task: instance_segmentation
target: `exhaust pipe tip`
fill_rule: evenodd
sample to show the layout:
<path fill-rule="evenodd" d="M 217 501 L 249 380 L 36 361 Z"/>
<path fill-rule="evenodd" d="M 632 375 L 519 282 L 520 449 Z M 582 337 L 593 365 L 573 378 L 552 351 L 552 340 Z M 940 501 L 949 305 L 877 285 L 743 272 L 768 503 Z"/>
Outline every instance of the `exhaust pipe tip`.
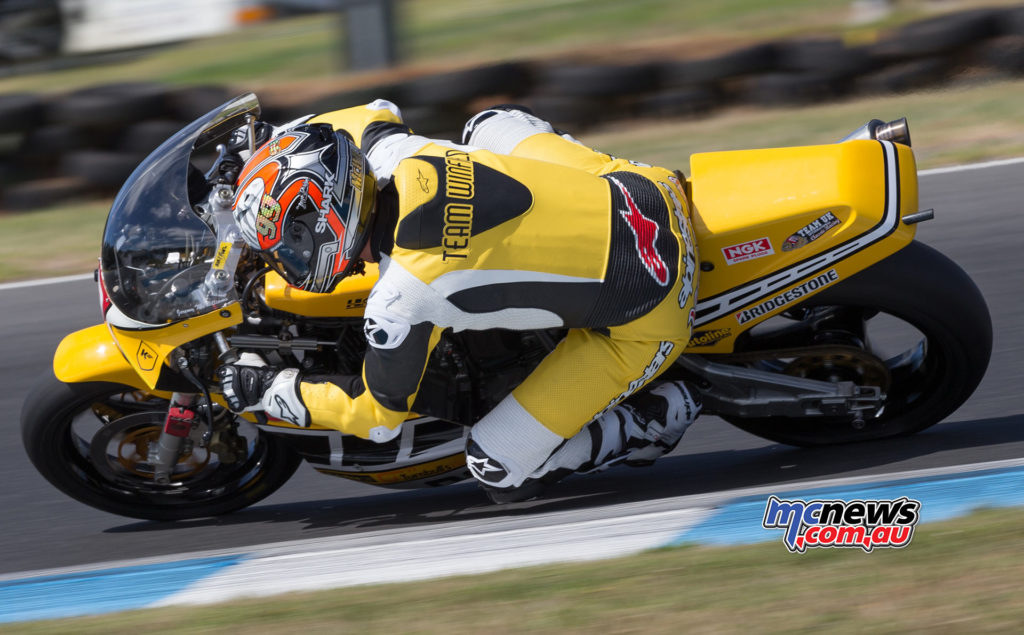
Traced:
<path fill-rule="evenodd" d="M 904 117 L 883 124 L 876 127 L 874 133 L 876 139 L 882 140 L 886 140 L 911 146 L 911 141 L 907 119 Z"/>

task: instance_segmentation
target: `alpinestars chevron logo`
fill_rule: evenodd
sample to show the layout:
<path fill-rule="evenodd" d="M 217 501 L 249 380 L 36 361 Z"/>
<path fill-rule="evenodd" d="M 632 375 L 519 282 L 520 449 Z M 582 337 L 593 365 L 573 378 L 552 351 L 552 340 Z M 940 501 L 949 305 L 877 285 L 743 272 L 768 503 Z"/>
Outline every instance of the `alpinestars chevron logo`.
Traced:
<path fill-rule="evenodd" d="M 486 457 L 482 458 L 472 457 L 468 457 L 468 465 L 475 473 L 484 474 L 491 472 L 501 471 L 501 468 L 491 464 L 490 459 Z"/>
<path fill-rule="evenodd" d="M 498 483 L 504 479 L 507 475 L 507 471 L 499 464 L 488 457 L 473 456 L 472 454 L 467 454 L 467 465 L 471 473 L 479 480 L 490 483 Z"/>

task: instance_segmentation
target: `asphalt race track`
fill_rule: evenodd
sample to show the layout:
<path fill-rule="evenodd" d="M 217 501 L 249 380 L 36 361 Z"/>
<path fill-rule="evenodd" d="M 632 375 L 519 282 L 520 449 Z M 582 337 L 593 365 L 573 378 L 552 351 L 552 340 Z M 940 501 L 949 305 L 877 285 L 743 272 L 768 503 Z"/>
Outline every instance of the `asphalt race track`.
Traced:
<path fill-rule="evenodd" d="M 918 238 L 949 255 L 968 271 L 986 296 L 994 321 L 995 349 L 987 377 L 971 400 L 947 421 L 915 437 L 840 448 L 802 450 L 760 440 L 709 416 L 697 421 L 675 453 L 648 469 L 618 468 L 596 476 L 570 478 L 543 500 L 504 507 L 491 507 L 473 484 L 410 492 L 391 491 L 324 476 L 304 465 L 289 484 L 257 506 L 225 517 L 178 523 L 142 522 L 97 511 L 64 496 L 42 479 L 29 464 L 21 445 L 18 418 L 24 394 L 50 362 L 53 351 L 64 334 L 95 323 L 100 318 L 92 280 L 0 290 L 0 412 L 6 413 L 0 432 L 0 527 L 5 538 L 0 546 L 0 574 L 213 549 L 242 548 L 248 545 L 394 529 L 403 531 L 452 521 L 500 526 L 505 523 L 526 524 L 535 511 L 579 511 L 591 516 L 603 505 L 831 477 L 858 476 L 1024 457 L 1024 247 L 1024 220 L 1019 204 L 1024 198 L 1024 164 L 931 174 L 921 178 L 921 209 L 935 208 L 936 219 L 919 226 Z"/>

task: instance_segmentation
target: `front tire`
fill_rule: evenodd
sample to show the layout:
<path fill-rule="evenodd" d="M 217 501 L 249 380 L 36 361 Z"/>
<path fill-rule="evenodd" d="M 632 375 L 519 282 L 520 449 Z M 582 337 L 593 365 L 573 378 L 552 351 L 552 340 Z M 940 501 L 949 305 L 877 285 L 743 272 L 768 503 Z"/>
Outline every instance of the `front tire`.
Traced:
<path fill-rule="evenodd" d="M 878 363 L 885 365 L 890 377 L 883 411 L 859 424 L 853 417 L 761 418 L 726 417 L 729 422 L 746 431 L 773 441 L 798 446 L 821 446 L 908 435 L 921 431 L 939 422 L 957 410 L 974 392 L 984 375 L 990 359 L 992 344 L 991 319 L 984 299 L 976 285 L 958 265 L 938 251 L 921 243 L 913 242 L 902 250 L 852 277 L 808 299 L 787 315 L 799 314 L 805 309 L 828 307 L 859 314 L 868 323 L 877 319 L 902 322 L 918 333 L 919 341 L 900 356 L 878 355 Z M 868 344 L 865 352 L 877 355 Z M 820 370 L 824 376 L 837 370 Z M 801 366 L 789 361 L 789 368 Z"/>
<path fill-rule="evenodd" d="M 252 427 L 246 431 L 244 451 L 228 460 L 200 448 L 182 455 L 169 484 L 161 485 L 152 480 L 146 460 L 148 444 L 160 433 L 169 402 L 117 383 L 97 382 L 66 384 L 50 374 L 36 385 L 24 402 L 21 418 L 23 443 L 32 463 L 50 483 L 74 499 L 101 510 L 128 517 L 160 521 L 180 520 L 228 513 L 249 506 L 274 492 L 292 476 L 302 459 L 282 441 Z"/>

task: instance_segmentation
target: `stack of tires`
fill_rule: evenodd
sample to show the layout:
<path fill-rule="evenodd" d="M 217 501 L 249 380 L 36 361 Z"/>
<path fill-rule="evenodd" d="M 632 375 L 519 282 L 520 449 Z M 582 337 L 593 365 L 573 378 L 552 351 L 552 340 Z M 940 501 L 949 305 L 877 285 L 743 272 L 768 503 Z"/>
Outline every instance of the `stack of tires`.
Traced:
<path fill-rule="evenodd" d="M 176 88 L 154 83 L 122 83 L 86 88 L 56 97 L 21 94 L 0 96 L 0 138 L 5 139 L 0 152 L 0 179 L 4 183 L 2 204 L 5 209 L 27 209 L 44 207 L 69 198 L 108 195 L 117 190 L 142 159 L 189 121 L 226 100 L 230 93 L 222 87 Z"/>
<path fill-rule="evenodd" d="M 400 105 L 406 122 L 418 134 L 443 138 L 457 138 L 473 106 L 482 103 L 492 103 L 520 98 L 530 91 L 532 72 L 528 65 L 520 62 L 504 62 L 437 74 L 426 74 L 399 82 L 389 82 L 358 89 L 333 92 L 281 111 L 271 106 L 271 110 L 290 117 L 304 114 L 325 112 L 367 103 L 376 99 L 387 99 Z"/>

